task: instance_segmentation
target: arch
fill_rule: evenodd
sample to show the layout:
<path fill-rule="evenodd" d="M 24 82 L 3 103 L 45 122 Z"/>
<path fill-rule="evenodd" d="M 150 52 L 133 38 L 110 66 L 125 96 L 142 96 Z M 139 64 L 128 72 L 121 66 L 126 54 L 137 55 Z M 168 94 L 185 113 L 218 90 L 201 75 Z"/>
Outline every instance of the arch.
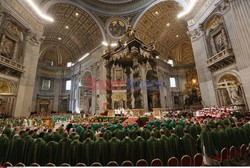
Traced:
<path fill-rule="evenodd" d="M 216 12 L 212 14 L 206 18 L 203 22 L 203 27 L 205 31 L 208 25 L 208 23 L 213 17 L 218 16 L 223 20 L 223 23 L 225 23 L 224 17 L 222 13 L 218 12 Z"/>
<path fill-rule="evenodd" d="M 4 79 L 1 79 L 0 77 L 0 95 L 16 95 L 17 91 L 17 89 L 14 83 L 8 80 Z"/>
<path fill-rule="evenodd" d="M 162 2 L 171 1 L 169 0 L 157 0 L 151 4 L 144 10 L 135 17 L 135 19 L 132 24 L 133 26 L 133 28 L 135 28 L 137 24 L 144 14 L 153 7 L 158 4 Z M 176 2 L 178 2 L 184 9 L 188 8 L 188 4 L 187 0 L 176 0 Z"/>
<path fill-rule="evenodd" d="M 85 70 L 84 73 L 83 72 L 81 76 L 80 74 L 79 81 L 81 84 L 81 86 L 87 86 L 87 85 L 86 82 L 88 81 L 83 82 L 85 81 L 82 80 L 89 78 L 92 78 L 93 76 L 91 71 L 89 70 Z M 85 83 L 86 85 L 84 85 Z"/>
<path fill-rule="evenodd" d="M 216 84 L 218 84 L 222 78 L 223 77 L 226 75 L 231 75 L 236 77 L 239 83 L 241 83 L 241 80 L 239 72 L 235 70 L 231 70 L 231 71 L 223 73 L 216 77 Z"/>
<path fill-rule="evenodd" d="M 43 12 L 47 12 L 51 6 L 52 6 L 59 3 L 63 3 L 70 4 L 74 5 L 78 7 L 84 11 L 89 15 L 90 15 L 93 20 L 94 18 L 94 20 L 100 29 L 101 33 L 102 33 L 103 41 L 106 41 L 107 39 L 106 34 L 104 28 L 104 26 L 100 20 L 86 8 L 81 5 L 80 5 L 75 1 L 59 0 L 55 0 L 51 1 L 47 1 L 42 4 L 43 6 L 42 5 L 42 10 Z"/>

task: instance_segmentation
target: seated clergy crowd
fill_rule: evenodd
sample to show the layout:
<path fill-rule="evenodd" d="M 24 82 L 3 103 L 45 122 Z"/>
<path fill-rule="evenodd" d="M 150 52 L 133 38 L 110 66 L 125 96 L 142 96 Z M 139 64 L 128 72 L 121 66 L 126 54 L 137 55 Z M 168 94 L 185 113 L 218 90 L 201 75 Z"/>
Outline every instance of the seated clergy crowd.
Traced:
<path fill-rule="evenodd" d="M 248 146 L 250 139 L 250 126 L 244 118 L 235 118 L 230 116 L 225 118 L 215 120 L 210 118 L 198 120 L 192 117 L 169 116 L 159 119 L 155 119 L 151 120 L 141 127 L 136 123 L 130 124 L 113 123 L 112 121 L 108 123 L 78 123 L 70 122 L 65 125 L 62 124 L 56 127 L 50 129 L 37 126 L 32 128 L 28 127 L 15 127 L 7 120 L 0 120 L 2 129 L 0 140 L 0 165 L 4 165 L 7 161 L 13 165 L 20 163 L 28 166 L 35 163 L 43 166 L 49 163 L 56 165 L 61 165 L 66 163 L 72 166 L 82 163 L 89 166 L 96 162 L 106 166 L 111 160 L 120 165 L 125 161 L 130 161 L 134 166 L 141 159 L 145 159 L 149 165 L 155 159 L 159 159 L 163 165 L 167 165 L 170 158 L 175 157 L 179 162 L 184 155 L 190 156 L 191 160 L 199 153 L 203 155 L 205 164 L 222 164 L 237 165 L 248 164 L 247 155 L 238 156 L 238 160 L 231 157 L 226 157 L 228 162 L 222 162 L 220 155 L 222 150 L 229 150 L 233 145 L 238 152 L 243 145 Z"/>

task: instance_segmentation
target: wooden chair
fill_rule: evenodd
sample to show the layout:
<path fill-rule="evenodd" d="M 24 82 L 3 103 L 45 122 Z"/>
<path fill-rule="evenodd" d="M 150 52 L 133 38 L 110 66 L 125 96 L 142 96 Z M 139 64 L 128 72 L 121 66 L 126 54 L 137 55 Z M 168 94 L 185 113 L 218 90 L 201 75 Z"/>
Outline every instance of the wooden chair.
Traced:
<path fill-rule="evenodd" d="M 87 166 L 83 163 L 79 163 L 75 166 L 78 167 L 85 167 Z"/>
<path fill-rule="evenodd" d="M 109 166 L 118 167 L 118 163 L 115 161 L 111 161 L 106 165 Z"/>
<path fill-rule="evenodd" d="M 144 167 L 148 166 L 148 164 L 146 160 L 145 159 L 141 159 L 137 161 L 136 166 L 146 166 Z"/>
<path fill-rule="evenodd" d="M 231 159 L 235 158 L 236 157 L 236 153 L 237 151 L 235 146 L 231 146 L 229 151 L 229 155 L 228 158 Z"/>
<path fill-rule="evenodd" d="M 163 165 L 162 161 L 161 160 L 157 158 L 157 159 L 152 160 L 151 162 L 151 166 L 153 166 L 158 167 Z"/>
<path fill-rule="evenodd" d="M 181 166 L 191 166 L 191 157 L 187 155 L 184 155 L 181 159 Z"/>
<path fill-rule="evenodd" d="M 62 165 L 61 163 L 61 167 L 69 167 L 71 166 L 67 163 L 63 163 Z"/>
<path fill-rule="evenodd" d="M 194 157 L 194 166 L 202 166 L 203 164 L 203 155 L 199 153 L 197 153 Z"/>
<path fill-rule="evenodd" d="M 168 166 L 178 166 L 178 159 L 175 157 L 171 157 L 168 161 Z"/>
<path fill-rule="evenodd" d="M 13 165 L 9 162 L 7 162 L 3 164 L 3 167 L 13 167 Z"/>
<path fill-rule="evenodd" d="M 247 152 L 247 145 L 243 144 L 240 148 L 240 156 L 242 157 L 246 156 Z"/>
<path fill-rule="evenodd" d="M 14 166 L 17 167 L 25 167 L 25 165 L 24 164 L 20 162 L 21 163 L 18 163 Z"/>
<path fill-rule="evenodd" d="M 29 166 L 34 167 L 39 167 L 41 166 L 37 163 L 33 163 Z"/>
<path fill-rule="evenodd" d="M 214 157 L 212 158 L 220 164 L 225 160 L 228 159 L 228 150 L 225 148 L 224 147 L 221 151 L 220 155 Z"/>
<path fill-rule="evenodd" d="M 121 166 L 133 166 L 133 163 L 130 161 L 124 161 Z"/>
<path fill-rule="evenodd" d="M 90 166 L 95 167 L 101 167 L 102 166 L 99 162 L 95 162 Z"/>

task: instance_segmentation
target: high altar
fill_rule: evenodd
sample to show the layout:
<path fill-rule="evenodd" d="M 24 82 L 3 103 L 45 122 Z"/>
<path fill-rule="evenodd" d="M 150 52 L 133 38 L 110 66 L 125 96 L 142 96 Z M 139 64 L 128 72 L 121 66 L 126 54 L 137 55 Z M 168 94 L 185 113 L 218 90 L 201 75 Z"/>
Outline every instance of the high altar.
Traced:
<path fill-rule="evenodd" d="M 161 68 L 158 68 L 159 62 L 158 58 L 160 54 L 156 51 L 155 46 L 153 41 L 148 45 L 144 44 L 140 39 L 136 37 L 134 29 L 130 26 L 129 26 L 126 34 L 119 42 L 116 48 L 107 47 L 106 54 L 102 56 L 105 60 L 106 74 L 106 83 L 112 87 L 106 90 L 106 97 L 108 104 L 107 109 L 112 112 L 108 114 L 114 113 L 114 110 L 121 107 L 123 108 L 132 110 L 134 116 L 141 116 L 145 114 L 145 110 L 154 111 L 154 115 L 161 115 L 161 110 L 158 110 L 161 108 L 160 95 L 160 91 L 163 91 L 165 85 L 164 80 L 158 80 L 159 70 Z M 115 66 L 125 72 L 126 77 L 117 77 L 119 74 L 115 76 L 115 80 L 113 77 L 113 72 L 111 68 Z M 117 70 L 116 73 L 120 73 Z M 164 62 L 160 62 L 161 64 Z M 116 82 L 109 82 L 114 81 Z"/>

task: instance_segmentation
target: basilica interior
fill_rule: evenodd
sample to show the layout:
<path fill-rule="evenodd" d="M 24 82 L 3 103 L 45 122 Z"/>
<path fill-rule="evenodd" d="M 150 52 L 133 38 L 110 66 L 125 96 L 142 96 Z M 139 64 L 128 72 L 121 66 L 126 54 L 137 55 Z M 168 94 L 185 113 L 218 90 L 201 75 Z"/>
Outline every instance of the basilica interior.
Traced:
<path fill-rule="evenodd" d="M 249 2 L 232 2 L 215 0 L 192 2 L 185 0 L 169 1 L 151 0 L 118 2 L 114 1 L 68 1 L 64 0 L 58 1 L 41 0 L 26 2 L 19 0 L 8 1 L 4 0 L 1 4 L 1 27 L 0 64 L 1 68 L 0 77 L 0 111 L 11 116 L 27 116 L 33 113 L 52 113 L 79 112 L 83 111 L 89 114 L 99 114 L 107 110 L 114 110 L 119 108 L 130 109 L 138 109 L 144 112 L 149 112 L 156 108 L 164 110 L 179 110 L 212 106 L 224 106 L 235 105 L 242 109 L 247 110 L 250 102 L 249 72 L 248 39 L 249 32 L 246 28 L 248 24 L 248 14 L 240 10 L 242 4 Z M 145 81 L 157 81 L 161 83 L 159 90 L 142 89 L 138 92 L 132 87 L 128 89 L 128 79 L 144 81 L 145 85 L 149 86 Z M 91 85 L 106 85 L 108 80 L 124 82 L 115 84 L 123 86 L 119 89 L 113 88 L 109 90 L 97 88 L 87 89 L 90 83 L 87 79 L 92 79 Z M 242 15 L 243 19 L 236 19 L 238 14 Z M 136 55 L 140 56 L 139 60 L 133 60 Z"/>
<path fill-rule="evenodd" d="M 4 167 L 14 165 L 22 166 L 34 164 L 51 166 L 64 164 L 74 166 L 81 162 L 87 165 L 107 165 L 109 161 L 116 161 L 116 165 L 137 165 L 137 160 L 144 159 L 143 164 L 152 166 L 171 165 L 171 156 L 175 158 L 174 163 L 179 166 L 230 165 L 250 165 L 249 145 L 250 139 L 249 113 L 250 101 L 250 0 L 245 0 L 0 0 L 0 7 L 0 166 L 6 163 Z M 115 155 L 109 156 L 109 151 L 93 148 L 94 154 L 83 144 L 90 142 L 96 145 L 102 142 L 109 143 L 137 143 L 137 137 L 145 139 L 146 148 L 135 145 L 129 150 L 121 147 L 121 158 L 112 158 L 119 155 L 120 150 L 111 152 Z M 19 150 L 15 145 L 8 147 L 4 142 L 16 144 L 15 141 L 26 136 L 35 139 L 23 148 L 22 158 L 17 157 Z M 178 147 L 171 149 L 163 145 L 155 152 L 156 148 L 150 146 L 155 137 L 171 144 Z M 71 142 L 57 148 L 63 138 Z M 79 144 L 84 145 L 79 152 L 72 149 Z M 132 150 L 142 153 L 133 156 L 126 153 Z M 234 150 L 238 150 L 238 155 L 224 154 Z M 196 164 L 195 156 L 205 159 Z M 37 148 L 46 149 L 42 156 Z M 191 163 L 184 162 L 183 158 L 188 157 Z M 138 129 L 147 133 L 137 133 Z M 179 149 L 177 143 L 183 142 Z M 122 137 L 117 132 L 122 131 Z M 54 155 L 59 159 L 53 160 Z M 46 147 L 50 145 L 55 148 Z M 219 158 L 214 158 L 217 154 Z"/>

